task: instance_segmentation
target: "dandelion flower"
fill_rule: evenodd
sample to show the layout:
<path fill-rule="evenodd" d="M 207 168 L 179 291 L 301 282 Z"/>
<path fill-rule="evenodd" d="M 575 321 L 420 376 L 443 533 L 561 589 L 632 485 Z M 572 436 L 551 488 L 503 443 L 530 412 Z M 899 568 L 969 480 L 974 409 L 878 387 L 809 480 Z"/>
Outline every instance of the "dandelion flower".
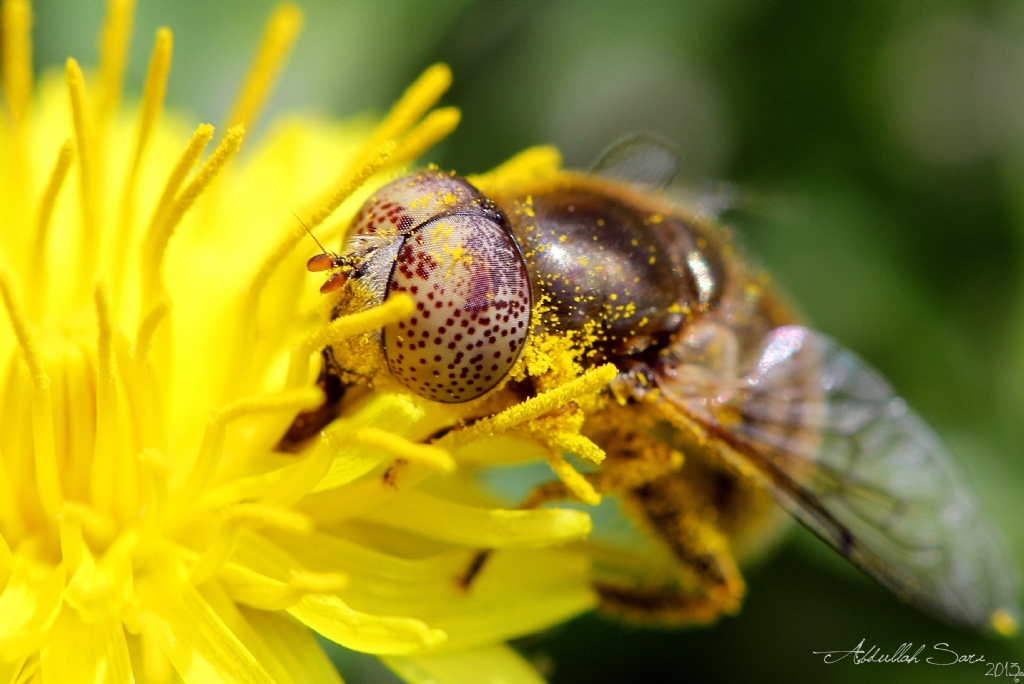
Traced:
<path fill-rule="evenodd" d="M 445 66 L 429 68 L 377 127 L 299 119 L 277 121 L 259 144 L 242 146 L 302 21 L 297 8 L 286 5 L 274 11 L 249 77 L 223 130 L 202 124 L 191 132 L 162 106 L 172 51 L 171 31 L 158 30 L 140 105 L 121 106 L 121 89 L 133 10 L 131 0 L 111 0 L 101 36 L 100 65 L 88 78 L 74 60 L 36 86 L 31 71 L 31 9 L 25 0 L 3 2 L 2 71 L 5 113 L 0 130 L 0 376 L 0 682 L 339 682 L 312 632 L 352 649 L 379 655 L 412 682 L 539 681 L 539 676 L 503 641 L 555 624 L 595 605 L 586 557 L 559 546 L 588 534 L 590 517 L 576 509 L 501 510 L 468 496 L 451 450 L 540 415 L 607 382 L 606 371 L 593 372 L 431 447 L 422 440 L 453 421 L 452 415 L 403 393 L 371 392 L 294 454 L 275 448 L 297 415 L 324 401 L 315 383 L 321 348 L 397 320 L 410 310 L 405 298 L 328 323 L 312 277 L 305 270 L 304 230 L 291 213 L 323 236 L 341 234 L 362 198 L 455 127 L 458 111 L 432 107 L 451 79 Z M 483 548 L 496 550 L 470 592 L 459 580 Z M 572 468 L 555 460 L 570 481 Z"/>

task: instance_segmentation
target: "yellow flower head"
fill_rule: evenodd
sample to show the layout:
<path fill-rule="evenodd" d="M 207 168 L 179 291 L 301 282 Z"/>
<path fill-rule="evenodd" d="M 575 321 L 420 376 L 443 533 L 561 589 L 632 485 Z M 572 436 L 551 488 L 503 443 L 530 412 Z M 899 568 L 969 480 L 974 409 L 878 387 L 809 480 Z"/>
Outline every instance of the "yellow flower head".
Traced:
<path fill-rule="evenodd" d="M 141 104 L 123 109 L 120 99 L 133 8 L 130 0 L 110 0 L 97 73 L 85 75 L 74 60 L 32 89 L 29 5 L 23 0 L 3 2 L 2 69 L 5 115 L 0 126 L 0 364 L 0 682 L 307 682 L 339 680 L 309 630 L 352 649 L 388 656 L 390 666 L 412 681 L 476 681 L 488 667 L 510 682 L 537 682 L 536 674 L 500 642 L 559 622 L 594 605 L 585 557 L 549 547 L 586 536 L 590 517 L 574 510 L 495 510 L 467 497 L 450 450 L 550 410 L 608 381 L 607 369 L 591 374 L 429 447 L 420 441 L 453 421 L 451 415 L 401 393 L 377 393 L 353 405 L 298 454 L 281 453 L 275 447 L 297 414 L 323 402 L 315 382 L 321 349 L 398 319 L 410 310 L 407 298 L 327 323 L 314 278 L 304 270 L 304 224 L 326 238 L 342 234 L 361 197 L 454 128 L 458 111 L 431 108 L 451 80 L 446 66 L 429 68 L 376 128 L 307 120 L 276 121 L 262 142 L 240 152 L 302 20 L 296 7 L 282 6 L 273 15 L 253 67 L 223 130 L 204 124 L 191 132 L 161 108 L 173 49 L 170 30 L 158 30 Z M 482 549 L 498 549 L 469 592 L 463 579 Z M 554 460 L 568 482 L 590 487 L 565 461 Z"/>

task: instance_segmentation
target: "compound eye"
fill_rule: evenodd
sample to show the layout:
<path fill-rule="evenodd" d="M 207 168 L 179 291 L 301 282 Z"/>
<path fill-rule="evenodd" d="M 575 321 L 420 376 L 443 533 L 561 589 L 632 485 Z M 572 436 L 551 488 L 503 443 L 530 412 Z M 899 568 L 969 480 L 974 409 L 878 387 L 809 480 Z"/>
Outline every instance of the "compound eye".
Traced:
<path fill-rule="evenodd" d="M 431 220 L 406 236 L 389 279 L 387 295 L 405 291 L 413 297 L 417 308 L 408 319 L 386 327 L 383 335 L 385 356 L 392 376 L 408 389 L 430 400 L 448 403 L 469 401 L 485 394 L 505 377 L 519 357 L 527 337 L 531 313 L 532 295 L 525 262 L 511 235 L 489 216 L 457 214 Z"/>

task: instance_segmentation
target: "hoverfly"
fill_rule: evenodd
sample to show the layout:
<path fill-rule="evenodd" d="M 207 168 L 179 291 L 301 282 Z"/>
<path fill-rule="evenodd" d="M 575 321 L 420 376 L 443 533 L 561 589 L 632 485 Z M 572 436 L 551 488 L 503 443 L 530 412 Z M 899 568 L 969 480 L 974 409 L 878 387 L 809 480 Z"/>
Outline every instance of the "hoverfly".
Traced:
<path fill-rule="evenodd" d="M 627 616 L 697 623 L 737 610 L 744 586 L 735 561 L 737 537 L 761 535 L 774 524 L 771 498 L 854 565 L 910 603 L 950 623 L 1004 633 L 1012 632 L 1018 620 L 1018 580 L 999 535 L 985 522 L 945 446 L 878 373 L 827 336 L 803 326 L 762 274 L 740 254 L 728 229 L 659 191 L 676 170 L 674 152 L 652 136 L 638 135 L 608 150 L 588 174 L 564 172 L 485 195 L 463 177 L 432 170 L 414 173 L 380 188 L 358 213 L 342 252 L 313 256 L 308 269 L 331 272 L 322 293 L 347 287 L 354 292 L 334 313 L 380 304 L 395 292 L 410 293 L 417 305 L 411 316 L 378 332 L 373 342 L 391 380 L 429 401 L 460 404 L 504 393 L 516 401 L 536 392 L 530 381 L 507 379 L 533 335 L 574 339 L 581 367 L 613 362 L 619 373 L 607 390 L 607 407 L 587 416 L 583 431 L 609 454 L 601 470 L 588 478 L 600 492 L 620 494 L 628 510 L 668 548 L 685 579 L 677 586 L 645 582 L 642 572 L 609 573 L 594 582 L 606 608 Z M 321 380 L 333 402 L 358 373 L 327 348 Z M 527 505 L 568 496 L 565 487 L 556 482 L 536 489 Z M 324 418 L 324 411 L 298 419 L 291 436 L 299 439 Z"/>

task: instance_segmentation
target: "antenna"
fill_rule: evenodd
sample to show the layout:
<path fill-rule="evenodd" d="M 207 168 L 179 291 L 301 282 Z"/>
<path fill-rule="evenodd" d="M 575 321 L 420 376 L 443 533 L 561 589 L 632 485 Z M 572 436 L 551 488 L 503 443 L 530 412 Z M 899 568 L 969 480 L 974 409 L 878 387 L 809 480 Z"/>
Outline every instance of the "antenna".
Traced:
<path fill-rule="evenodd" d="M 330 254 L 312 232 L 309 228 L 302 220 L 298 215 L 293 212 L 291 212 L 298 222 L 303 226 L 306 231 L 314 241 L 320 248 L 325 255 L 329 255 Z"/>

